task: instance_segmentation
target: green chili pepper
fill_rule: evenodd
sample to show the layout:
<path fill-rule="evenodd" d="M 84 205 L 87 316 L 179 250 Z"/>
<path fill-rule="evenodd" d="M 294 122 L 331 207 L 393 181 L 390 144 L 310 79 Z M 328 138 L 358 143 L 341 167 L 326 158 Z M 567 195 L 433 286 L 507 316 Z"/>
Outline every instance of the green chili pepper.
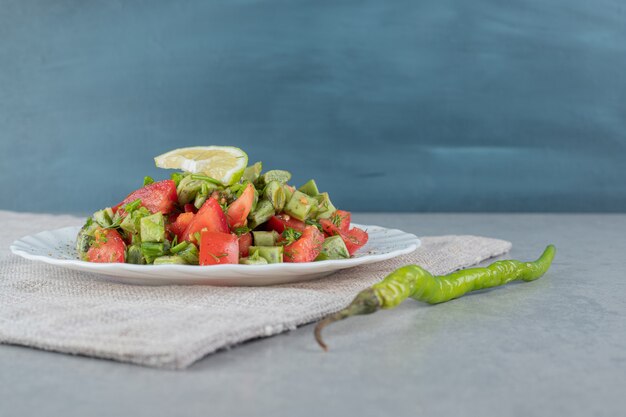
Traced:
<path fill-rule="evenodd" d="M 394 308 L 409 297 L 419 301 L 435 304 L 445 302 L 460 297 L 469 292 L 503 285 L 515 280 L 530 281 L 538 279 L 548 270 L 555 255 L 556 247 L 549 244 L 539 259 L 533 262 L 522 262 L 514 260 L 508 260 L 496 261 L 487 267 L 466 269 L 441 276 L 434 276 L 422 268 L 416 265 L 409 265 L 399 268 L 371 287 L 360 292 L 348 307 L 325 318 L 317 324 L 314 334 L 317 342 L 324 350 L 328 349 L 321 336 L 321 330 L 329 324 L 356 315 L 373 313 L 379 309 L 387 309 Z"/>

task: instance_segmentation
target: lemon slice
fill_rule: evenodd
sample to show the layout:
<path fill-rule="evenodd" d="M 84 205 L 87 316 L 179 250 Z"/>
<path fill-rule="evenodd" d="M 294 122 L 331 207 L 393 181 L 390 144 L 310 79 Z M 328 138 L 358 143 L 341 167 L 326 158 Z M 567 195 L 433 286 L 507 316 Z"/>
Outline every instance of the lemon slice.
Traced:
<path fill-rule="evenodd" d="M 190 173 L 206 175 L 215 179 L 226 185 L 232 185 L 240 179 L 248 163 L 248 156 L 244 151 L 238 148 L 229 146 L 201 146 L 176 149 L 158 156 L 154 158 L 157 167 L 168 169 L 179 169 Z"/>

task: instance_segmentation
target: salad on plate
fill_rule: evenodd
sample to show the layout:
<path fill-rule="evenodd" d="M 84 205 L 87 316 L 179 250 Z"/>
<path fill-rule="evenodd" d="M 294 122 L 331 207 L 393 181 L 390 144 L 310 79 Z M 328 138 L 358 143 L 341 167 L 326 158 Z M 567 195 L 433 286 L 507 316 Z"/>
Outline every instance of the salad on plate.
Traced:
<path fill-rule="evenodd" d="M 248 155 L 239 148 L 224 146 L 205 146 L 177 149 L 154 158 L 158 168 L 178 169 L 167 179 L 158 181 L 146 176 L 142 187 L 132 192 L 118 204 L 98 211 L 89 217 L 77 236 L 76 249 L 81 260 L 99 263 L 218 265 L 223 264 L 259 265 L 286 262 L 308 262 L 349 258 L 368 241 L 367 231 L 351 226 L 351 212 L 336 209 L 327 192 L 320 192 L 313 178 L 298 188 L 289 184 L 291 173 L 283 170 L 263 171 L 261 161 L 248 166 Z"/>

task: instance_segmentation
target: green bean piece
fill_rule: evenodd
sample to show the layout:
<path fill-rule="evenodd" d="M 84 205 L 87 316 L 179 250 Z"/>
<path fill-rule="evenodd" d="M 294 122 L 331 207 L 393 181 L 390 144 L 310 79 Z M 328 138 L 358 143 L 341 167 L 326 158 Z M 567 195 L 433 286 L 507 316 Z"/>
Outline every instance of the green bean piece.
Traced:
<path fill-rule="evenodd" d="M 199 210 L 202 206 L 206 200 L 208 198 L 211 191 L 208 186 L 207 183 L 203 183 L 201 186 L 200 190 L 195 197 L 194 204 L 195 208 Z"/>
<path fill-rule="evenodd" d="M 536 260 L 532 262 L 522 262 L 514 260 L 507 260 L 497 261 L 486 267 L 472 268 L 455 272 L 441 276 L 434 276 L 422 268 L 416 265 L 408 265 L 397 269 L 381 281 L 359 293 L 349 306 L 340 311 L 329 316 L 320 321 L 315 328 L 314 334 L 317 342 L 325 350 L 329 350 L 321 336 L 321 330 L 329 324 L 356 315 L 373 313 L 378 310 L 394 308 L 409 297 L 419 301 L 434 304 L 445 302 L 460 297 L 469 292 L 504 285 L 514 280 L 531 281 L 536 280 L 546 273 L 551 264 L 556 252 L 555 246 L 548 245 L 542 255 Z"/>
<path fill-rule="evenodd" d="M 269 264 L 276 263 L 283 263 L 283 246 L 249 246 L 249 252 L 250 256 L 253 257 L 257 255 L 265 259 Z"/>
<path fill-rule="evenodd" d="M 240 182 L 232 185 L 227 188 L 230 192 L 231 193 L 237 198 L 242 194 L 246 187 L 248 183 L 246 182 Z"/>
<path fill-rule="evenodd" d="M 185 248 L 177 253 L 177 255 L 182 257 L 186 262 L 187 264 L 194 265 L 199 265 L 199 255 L 197 247 L 193 243 L 189 243 Z"/>
<path fill-rule="evenodd" d="M 249 265 L 267 265 L 268 261 L 264 258 L 259 256 L 255 258 L 251 257 L 245 257 L 240 259 L 239 262 L 240 264 Z"/>
<path fill-rule="evenodd" d="M 124 219 L 120 225 L 120 228 L 126 232 L 132 234 L 138 233 L 138 229 L 135 220 L 132 215 L 133 214 L 128 214 Z"/>
<path fill-rule="evenodd" d="M 268 221 L 275 213 L 274 207 L 271 202 L 265 199 L 260 199 L 255 210 L 255 211 L 250 213 L 248 217 L 248 226 L 250 229 L 254 229 L 260 225 Z"/>
<path fill-rule="evenodd" d="M 284 208 L 284 212 L 297 219 L 303 221 L 307 219 L 310 215 L 317 203 L 316 199 L 305 194 L 299 191 L 295 191 L 292 197 L 289 201 Z"/>
<path fill-rule="evenodd" d="M 317 204 L 316 219 L 327 219 L 331 217 L 333 213 L 335 213 L 337 209 L 332 203 L 327 192 L 325 192 L 316 196 Z"/>
<path fill-rule="evenodd" d="M 177 187 L 178 203 L 182 205 L 189 203 L 197 198 L 198 195 L 203 191 L 205 198 L 213 191 L 219 188 L 216 184 L 202 179 L 198 179 L 196 175 L 187 175 L 181 179 Z"/>
<path fill-rule="evenodd" d="M 241 258 L 239 262 L 240 264 L 251 265 L 264 265 L 268 264 L 268 261 L 264 258 L 259 255 L 259 251 L 255 251 L 254 253 L 250 253 L 248 257 Z"/>
<path fill-rule="evenodd" d="M 284 189 L 282 184 L 277 181 L 271 181 L 265 186 L 264 193 L 264 197 L 272 203 L 276 212 L 280 212 L 283 208 L 285 206 L 286 200 Z"/>
<path fill-rule="evenodd" d="M 194 180 L 190 174 L 181 178 L 177 186 L 178 201 L 181 206 L 188 203 L 195 199 L 196 196 L 200 190 L 203 182 L 198 180 Z"/>
<path fill-rule="evenodd" d="M 140 245 L 129 245 L 127 251 L 126 262 L 132 264 L 145 264 L 146 262 Z"/>
<path fill-rule="evenodd" d="M 183 257 L 178 255 L 174 255 L 170 256 L 161 256 L 154 259 L 153 264 L 156 265 L 177 264 L 187 264 L 187 263 Z"/>
<path fill-rule="evenodd" d="M 351 257 L 350 256 L 347 248 L 342 237 L 340 236 L 332 236 L 326 238 L 322 244 L 322 248 L 319 254 L 314 261 L 329 260 L 347 259 Z"/>
<path fill-rule="evenodd" d="M 101 226 L 105 228 L 109 227 L 113 224 L 113 220 L 114 214 L 111 208 L 107 208 L 98 211 L 93 214 L 93 219 Z"/>
<path fill-rule="evenodd" d="M 140 229 L 140 219 L 152 215 L 147 208 L 143 207 L 139 207 L 126 216 L 125 216 L 120 225 L 121 229 L 128 233 L 132 235 L 139 233 Z"/>
<path fill-rule="evenodd" d="M 254 192 L 253 204 L 252 204 L 251 208 L 251 212 L 253 212 L 256 210 L 258 203 L 260 199 L 259 191 L 255 188 L 253 188 Z"/>
<path fill-rule="evenodd" d="M 272 181 L 277 181 L 282 184 L 287 183 L 291 178 L 291 173 L 287 171 L 281 170 L 270 170 L 265 173 L 258 178 L 256 182 L 258 186 L 263 186 L 267 184 Z"/>
<path fill-rule="evenodd" d="M 142 242 L 163 242 L 165 239 L 165 230 L 164 219 L 163 215 L 159 212 L 155 213 L 155 214 L 141 218 L 140 223 L 140 234 Z"/>
<path fill-rule="evenodd" d="M 316 184 L 315 180 L 311 179 L 299 188 L 297 189 L 300 191 L 312 197 L 314 197 L 318 195 L 319 194 L 319 190 Z"/>
<path fill-rule="evenodd" d="M 261 173 L 262 169 L 262 162 L 256 162 L 256 163 L 252 165 L 245 168 L 242 178 L 244 181 L 255 182 L 259 177 Z"/>
<path fill-rule="evenodd" d="M 254 245 L 257 246 L 275 246 L 277 240 L 279 236 L 276 231 L 253 231 L 252 233 Z"/>
<path fill-rule="evenodd" d="M 184 241 L 175 245 L 170 248 L 170 253 L 175 254 L 182 251 L 188 247 L 190 242 Z"/>
<path fill-rule="evenodd" d="M 288 203 L 291 199 L 295 190 L 295 188 L 286 184 L 284 184 L 283 187 L 285 195 L 285 202 Z"/>
<path fill-rule="evenodd" d="M 141 242 L 141 251 L 146 261 L 146 263 L 151 264 L 154 260 L 156 258 L 165 254 L 167 250 L 165 244 L 166 243 L 148 242 Z"/>

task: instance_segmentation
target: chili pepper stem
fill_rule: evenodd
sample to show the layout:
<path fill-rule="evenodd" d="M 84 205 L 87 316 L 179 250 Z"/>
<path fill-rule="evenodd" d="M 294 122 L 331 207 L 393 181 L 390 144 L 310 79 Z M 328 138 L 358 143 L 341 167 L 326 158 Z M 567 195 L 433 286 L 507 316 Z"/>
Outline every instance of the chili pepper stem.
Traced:
<path fill-rule="evenodd" d="M 329 324 L 341 319 L 335 319 L 334 316 L 329 316 L 319 322 L 316 326 L 314 330 L 314 335 L 317 342 L 324 351 L 327 352 L 328 348 L 327 344 L 323 340 L 321 333 L 322 329 Z"/>
<path fill-rule="evenodd" d="M 359 293 L 348 307 L 321 320 L 316 326 L 314 332 L 315 338 L 317 342 L 324 351 L 328 351 L 328 347 L 321 336 L 321 332 L 323 328 L 330 324 L 356 315 L 369 314 L 373 313 L 382 307 L 382 303 L 375 290 L 371 288 L 369 288 Z"/>

